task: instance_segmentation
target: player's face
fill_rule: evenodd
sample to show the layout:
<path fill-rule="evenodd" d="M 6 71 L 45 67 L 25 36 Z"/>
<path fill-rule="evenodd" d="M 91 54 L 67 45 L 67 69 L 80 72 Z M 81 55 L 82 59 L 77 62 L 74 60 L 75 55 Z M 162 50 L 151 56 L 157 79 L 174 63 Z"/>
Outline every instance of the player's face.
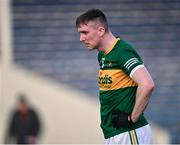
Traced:
<path fill-rule="evenodd" d="M 98 49 L 98 48 L 100 41 L 100 37 L 98 32 L 98 28 L 95 26 L 94 22 L 89 22 L 86 24 L 82 24 L 78 27 L 78 31 L 80 35 L 80 42 L 84 43 L 85 45 L 88 49 L 88 50 L 97 49 Z"/>

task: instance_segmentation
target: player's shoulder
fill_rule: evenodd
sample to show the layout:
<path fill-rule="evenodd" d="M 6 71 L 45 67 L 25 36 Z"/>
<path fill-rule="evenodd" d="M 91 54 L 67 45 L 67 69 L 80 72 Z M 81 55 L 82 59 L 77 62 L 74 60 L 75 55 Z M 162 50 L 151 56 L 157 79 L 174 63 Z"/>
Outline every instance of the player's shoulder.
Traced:
<path fill-rule="evenodd" d="M 124 40 L 121 39 L 119 42 L 117 49 L 118 53 L 117 51 L 118 56 L 118 60 L 120 60 L 120 62 L 125 62 L 130 60 L 133 59 L 137 58 L 137 59 L 141 60 L 141 59 L 134 46 L 128 42 Z"/>
<path fill-rule="evenodd" d="M 135 47 L 129 42 L 125 40 L 121 39 L 120 39 L 117 45 L 118 49 L 119 47 L 118 51 L 127 51 L 128 50 L 135 51 Z"/>

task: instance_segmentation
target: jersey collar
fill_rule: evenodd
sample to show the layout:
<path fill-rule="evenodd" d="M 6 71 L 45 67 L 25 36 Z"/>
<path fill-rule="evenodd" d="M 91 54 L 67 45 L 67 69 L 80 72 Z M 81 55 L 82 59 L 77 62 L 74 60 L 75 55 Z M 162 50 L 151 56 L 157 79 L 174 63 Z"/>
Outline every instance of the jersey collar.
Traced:
<path fill-rule="evenodd" d="M 116 38 L 115 42 L 113 43 L 112 47 L 108 48 L 104 53 L 106 55 L 113 49 L 116 44 L 120 39 L 121 38 Z"/>

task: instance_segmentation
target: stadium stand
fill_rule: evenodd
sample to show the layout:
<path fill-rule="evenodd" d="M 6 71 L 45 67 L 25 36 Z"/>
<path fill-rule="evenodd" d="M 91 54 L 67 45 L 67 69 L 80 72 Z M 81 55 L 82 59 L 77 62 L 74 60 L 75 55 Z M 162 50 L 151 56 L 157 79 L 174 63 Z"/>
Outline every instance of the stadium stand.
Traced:
<path fill-rule="evenodd" d="M 153 121 L 168 129 L 172 135 L 172 143 L 176 143 L 176 132 L 177 125 L 180 121 L 180 114 L 178 110 L 180 110 L 180 76 L 179 78 L 180 70 L 180 18 L 180 0 L 153 0 L 149 1 L 141 0 L 134 1 L 134 0 L 62 0 L 12 0 L 13 16 L 13 26 L 14 40 L 13 57 L 16 64 L 50 78 L 58 82 L 64 83 L 90 94 L 94 98 L 98 98 L 97 75 L 98 71 L 97 52 L 88 52 L 79 42 L 79 37 L 75 27 L 75 20 L 77 15 L 90 8 L 98 8 L 104 11 L 107 15 L 111 29 L 117 35 L 133 44 L 144 60 L 145 64 L 150 71 L 157 87 L 154 92 L 149 106 L 146 112 L 147 116 Z"/>

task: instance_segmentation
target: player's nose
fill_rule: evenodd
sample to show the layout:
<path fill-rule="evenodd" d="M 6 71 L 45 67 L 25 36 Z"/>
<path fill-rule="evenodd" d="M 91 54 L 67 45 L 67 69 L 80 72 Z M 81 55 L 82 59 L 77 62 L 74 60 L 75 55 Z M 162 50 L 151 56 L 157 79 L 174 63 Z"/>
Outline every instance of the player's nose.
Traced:
<path fill-rule="evenodd" d="M 81 42 L 85 41 L 85 37 L 82 35 L 80 35 L 80 42 Z"/>

